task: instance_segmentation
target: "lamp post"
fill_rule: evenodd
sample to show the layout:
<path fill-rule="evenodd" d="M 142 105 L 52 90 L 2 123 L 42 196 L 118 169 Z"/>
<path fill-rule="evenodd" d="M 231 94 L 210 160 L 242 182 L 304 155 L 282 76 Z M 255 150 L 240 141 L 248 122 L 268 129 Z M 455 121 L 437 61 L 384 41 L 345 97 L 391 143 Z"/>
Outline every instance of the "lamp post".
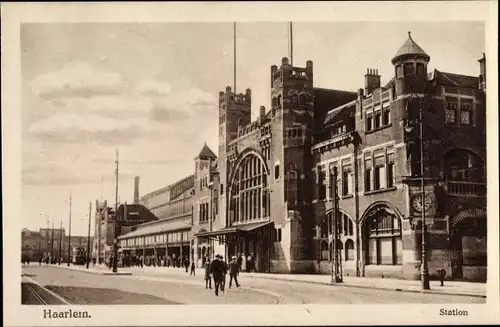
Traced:
<path fill-rule="evenodd" d="M 419 136 L 420 158 L 420 186 L 421 190 L 422 216 L 421 233 L 422 237 L 421 248 L 421 275 L 422 289 L 426 290 L 430 289 L 429 277 L 428 268 L 428 264 L 426 246 L 426 222 L 425 199 L 425 186 L 424 163 L 424 140 L 423 117 L 423 111 L 421 99 L 419 99 L 419 116 L 418 120 L 419 126 Z M 408 123 L 405 127 L 405 131 L 409 133 L 413 130 L 413 126 Z"/>

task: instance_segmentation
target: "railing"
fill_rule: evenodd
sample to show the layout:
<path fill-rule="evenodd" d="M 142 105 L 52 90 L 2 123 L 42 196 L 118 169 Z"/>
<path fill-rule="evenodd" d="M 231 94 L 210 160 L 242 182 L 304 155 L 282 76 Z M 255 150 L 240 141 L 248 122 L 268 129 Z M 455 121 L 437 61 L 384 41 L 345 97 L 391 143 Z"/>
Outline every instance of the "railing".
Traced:
<path fill-rule="evenodd" d="M 474 182 L 450 181 L 448 181 L 447 184 L 448 194 L 458 196 L 465 196 L 486 197 L 486 183 Z"/>

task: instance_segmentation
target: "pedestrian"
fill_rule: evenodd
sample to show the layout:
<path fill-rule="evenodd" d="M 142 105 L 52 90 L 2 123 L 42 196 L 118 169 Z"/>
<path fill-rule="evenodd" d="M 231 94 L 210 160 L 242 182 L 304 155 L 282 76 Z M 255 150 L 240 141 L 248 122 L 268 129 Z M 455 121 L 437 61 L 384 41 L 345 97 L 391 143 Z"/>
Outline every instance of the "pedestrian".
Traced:
<path fill-rule="evenodd" d="M 142 269 L 144 265 L 143 258 L 143 256 L 141 255 L 139 260 L 140 268 Z"/>
<path fill-rule="evenodd" d="M 210 288 L 211 289 L 212 289 L 211 276 L 210 266 L 210 261 L 211 260 L 207 259 L 204 265 L 205 275 L 205 281 L 206 289 Z"/>
<path fill-rule="evenodd" d="M 209 268 L 214 280 L 215 295 L 218 296 L 218 292 L 220 287 L 222 292 L 223 291 L 221 287 L 223 285 L 221 285 L 224 273 L 224 267 L 222 262 L 220 259 L 220 255 L 216 255 L 214 260 L 210 263 Z"/>
<path fill-rule="evenodd" d="M 225 261 L 223 256 L 220 256 L 220 258 L 222 265 L 223 272 L 221 284 L 221 289 L 224 293 L 226 278 L 226 276 L 228 272 L 228 265 Z"/>
<path fill-rule="evenodd" d="M 242 267 L 243 257 L 242 259 L 242 255 L 243 254 L 239 253 L 237 258 L 237 262 L 239 267 L 239 271 L 241 271 Z"/>
<path fill-rule="evenodd" d="M 42 256 L 40 256 L 39 261 L 39 266 L 41 266 L 42 260 Z"/>
<path fill-rule="evenodd" d="M 233 256 L 232 260 L 229 265 L 229 272 L 230 276 L 229 287 L 230 289 L 232 285 L 232 280 L 234 279 L 237 288 L 238 287 L 241 285 L 238 283 L 237 276 L 239 272 L 239 265 L 235 256 Z"/>
<path fill-rule="evenodd" d="M 249 272 L 251 272 L 252 268 L 252 256 L 249 254 L 247 258 L 247 267 L 246 271 Z"/>
<path fill-rule="evenodd" d="M 194 275 L 195 277 L 195 265 L 194 260 L 191 264 L 191 268 L 190 275 Z"/>

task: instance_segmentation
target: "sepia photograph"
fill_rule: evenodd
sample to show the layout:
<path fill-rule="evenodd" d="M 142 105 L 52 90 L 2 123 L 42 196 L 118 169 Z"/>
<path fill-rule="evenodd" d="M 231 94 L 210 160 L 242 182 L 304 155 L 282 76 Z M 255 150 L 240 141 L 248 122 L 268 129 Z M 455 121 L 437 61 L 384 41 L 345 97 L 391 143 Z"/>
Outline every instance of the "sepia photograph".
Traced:
<path fill-rule="evenodd" d="M 498 288 L 492 297 L 490 285 L 498 285 L 498 218 L 492 226 L 487 216 L 498 217 L 498 209 L 487 200 L 489 192 L 498 193 L 497 158 L 491 163 L 490 126 L 498 105 L 489 92 L 497 87 L 496 52 L 492 53 L 486 20 L 356 20 L 292 19 L 259 20 L 228 17 L 219 20 L 151 21 L 126 20 L 94 21 L 21 21 L 17 27 L 18 107 L 8 109 L 18 121 L 17 162 L 19 193 L 15 217 L 3 216 L 18 225 L 10 230 L 20 242 L 3 244 L 17 270 L 8 280 L 19 293 L 10 304 L 20 310 L 31 310 L 41 324 L 98 323 L 93 307 L 143 306 L 165 314 L 178 308 L 214 305 L 203 309 L 206 314 L 229 305 L 269 305 L 276 308 L 297 305 L 333 305 L 341 315 L 345 305 L 435 305 L 432 314 L 445 324 L 469 320 L 474 308 L 498 301 Z M 488 319 L 499 319 L 496 307 Z"/>

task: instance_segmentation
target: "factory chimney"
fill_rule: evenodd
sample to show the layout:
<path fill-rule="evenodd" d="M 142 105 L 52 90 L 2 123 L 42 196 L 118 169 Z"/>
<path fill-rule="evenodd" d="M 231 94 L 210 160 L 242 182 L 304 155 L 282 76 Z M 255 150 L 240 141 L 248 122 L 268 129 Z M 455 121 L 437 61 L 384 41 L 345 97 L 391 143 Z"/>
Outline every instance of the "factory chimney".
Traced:
<path fill-rule="evenodd" d="M 140 177 L 138 176 L 136 176 L 134 180 L 134 199 L 133 203 L 135 204 L 139 204 L 139 183 Z"/>

